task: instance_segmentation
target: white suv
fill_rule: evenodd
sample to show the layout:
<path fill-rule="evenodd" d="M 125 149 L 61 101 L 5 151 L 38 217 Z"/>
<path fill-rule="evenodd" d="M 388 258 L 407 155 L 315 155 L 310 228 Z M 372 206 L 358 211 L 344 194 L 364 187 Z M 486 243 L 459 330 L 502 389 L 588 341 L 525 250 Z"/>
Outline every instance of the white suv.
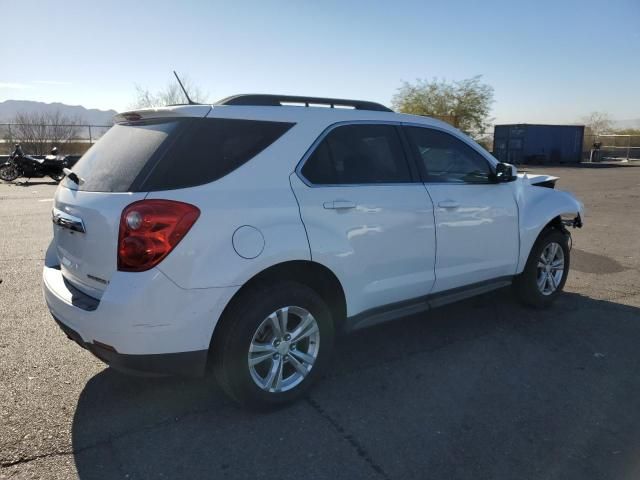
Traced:
<path fill-rule="evenodd" d="M 116 116 L 116 124 L 86 153 L 56 191 L 53 213 L 54 234 L 43 272 L 45 298 L 52 315 L 70 338 L 116 369 L 154 374 L 201 374 L 212 365 L 224 389 L 238 402 L 255 407 L 279 405 L 300 396 L 327 365 L 335 334 L 396 319 L 514 283 L 520 299 L 533 306 L 548 306 L 563 287 L 569 270 L 569 235 L 564 225 L 581 226 L 583 205 L 570 194 L 554 189 L 555 177 L 516 175 L 514 166 L 499 162 L 461 132 L 435 119 L 394 113 L 382 105 L 362 101 L 264 95 L 239 95 L 211 105 L 191 105 L 128 112 Z"/>

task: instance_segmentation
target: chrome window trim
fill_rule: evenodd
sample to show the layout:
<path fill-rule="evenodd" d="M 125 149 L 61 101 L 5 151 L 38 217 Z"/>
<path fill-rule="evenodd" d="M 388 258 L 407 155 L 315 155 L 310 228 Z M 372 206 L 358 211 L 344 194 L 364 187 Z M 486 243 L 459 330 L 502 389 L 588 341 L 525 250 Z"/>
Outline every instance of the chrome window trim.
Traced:
<path fill-rule="evenodd" d="M 392 183 L 366 183 L 344 184 L 315 184 L 310 181 L 303 175 L 301 171 L 309 157 L 313 154 L 320 143 L 325 139 L 328 134 L 336 128 L 347 125 L 388 125 L 397 127 L 402 126 L 402 122 L 389 120 L 350 120 L 333 123 L 326 128 L 311 145 L 298 163 L 294 171 L 300 180 L 307 186 L 311 188 L 340 187 L 359 187 L 382 186 L 394 186 L 417 185 L 424 183 L 420 180 L 408 182 Z M 405 148 L 400 137 L 399 140 L 404 153 Z M 415 162 L 412 156 L 406 159 L 409 162 Z"/>

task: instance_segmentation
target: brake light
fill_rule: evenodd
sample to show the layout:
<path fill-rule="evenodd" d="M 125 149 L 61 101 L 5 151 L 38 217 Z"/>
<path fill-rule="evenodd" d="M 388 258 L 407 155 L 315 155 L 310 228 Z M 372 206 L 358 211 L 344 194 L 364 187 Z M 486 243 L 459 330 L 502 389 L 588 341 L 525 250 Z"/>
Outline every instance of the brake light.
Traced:
<path fill-rule="evenodd" d="M 125 208 L 121 215 L 118 244 L 118 270 L 125 271 L 139 272 L 148 270 L 160 263 L 173 249 L 187 233 L 200 215 L 200 210 L 196 207 L 186 203 L 168 200 L 142 200 L 131 204 Z"/>
<path fill-rule="evenodd" d="M 137 121 L 143 118 L 142 117 L 142 116 L 136 113 L 130 112 L 132 113 L 123 113 L 122 116 L 123 117 L 128 121 Z"/>

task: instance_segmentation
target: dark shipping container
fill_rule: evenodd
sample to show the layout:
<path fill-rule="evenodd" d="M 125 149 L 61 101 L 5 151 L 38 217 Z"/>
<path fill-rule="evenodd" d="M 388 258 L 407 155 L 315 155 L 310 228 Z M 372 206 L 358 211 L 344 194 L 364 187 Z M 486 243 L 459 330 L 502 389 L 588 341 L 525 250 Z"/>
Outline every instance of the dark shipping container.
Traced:
<path fill-rule="evenodd" d="M 564 125 L 513 124 L 511 125 L 495 125 L 494 132 L 493 154 L 499 161 L 515 164 L 525 163 L 530 164 L 574 163 L 579 163 L 582 158 L 582 152 L 584 133 L 584 126 Z"/>

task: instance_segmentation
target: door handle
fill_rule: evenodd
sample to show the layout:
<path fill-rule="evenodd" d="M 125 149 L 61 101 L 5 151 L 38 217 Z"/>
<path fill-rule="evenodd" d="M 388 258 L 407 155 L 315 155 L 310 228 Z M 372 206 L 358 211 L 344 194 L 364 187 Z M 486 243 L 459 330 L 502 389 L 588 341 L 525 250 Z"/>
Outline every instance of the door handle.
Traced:
<path fill-rule="evenodd" d="M 453 200 L 446 200 L 438 202 L 438 206 L 442 208 L 449 209 L 457 208 L 461 205 L 459 203 Z"/>
<path fill-rule="evenodd" d="M 356 204 L 353 202 L 345 200 L 334 200 L 336 201 L 329 202 L 325 202 L 322 206 L 326 209 L 348 209 L 355 208 Z"/>

